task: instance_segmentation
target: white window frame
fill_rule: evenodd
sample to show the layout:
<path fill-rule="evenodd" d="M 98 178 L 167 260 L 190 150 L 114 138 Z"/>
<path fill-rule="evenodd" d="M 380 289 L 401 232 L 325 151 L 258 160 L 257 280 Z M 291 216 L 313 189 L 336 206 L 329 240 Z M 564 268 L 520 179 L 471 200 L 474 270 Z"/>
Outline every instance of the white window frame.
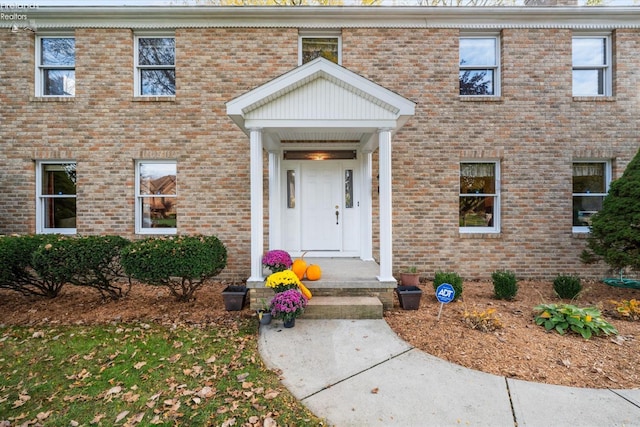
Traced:
<path fill-rule="evenodd" d="M 603 97 L 612 95 L 612 47 L 611 34 L 599 32 L 600 33 L 574 33 L 572 37 L 572 50 L 573 48 L 573 41 L 576 39 L 601 39 L 605 40 L 605 59 L 606 63 L 600 66 L 592 65 L 585 65 L 575 64 L 572 57 L 572 97 Z M 598 70 L 600 69 L 604 70 L 603 75 L 604 80 L 603 85 L 604 94 L 577 94 L 573 92 L 575 83 L 573 80 L 573 71 L 578 70 Z"/>
<path fill-rule="evenodd" d="M 77 234 L 77 228 L 53 228 L 44 226 L 46 225 L 45 217 L 46 209 L 45 204 L 48 199 L 59 198 L 74 198 L 77 200 L 77 185 L 76 187 L 76 195 L 47 195 L 43 194 L 42 181 L 43 183 L 43 170 L 46 165 L 54 165 L 75 164 L 77 169 L 77 162 L 74 160 L 68 160 L 64 159 L 60 160 L 40 160 L 36 161 L 36 172 L 35 176 L 36 182 L 36 234 Z M 76 203 L 76 219 L 77 217 L 77 202 Z"/>
<path fill-rule="evenodd" d="M 303 65 L 303 39 L 324 38 L 337 38 L 338 44 L 338 64 L 342 66 L 342 36 L 340 30 L 323 30 L 317 29 L 313 30 L 301 29 L 300 28 L 298 38 L 298 65 Z"/>
<path fill-rule="evenodd" d="M 48 95 L 44 93 L 45 88 L 44 77 L 46 70 L 73 70 L 75 73 L 76 65 L 76 61 L 74 57 L 74 66 L 56 65 L 49 66 L 42 64 L 42 40 L 50 38 L 71 38 L 75 40 L 75 35 L 72 33 L 65 32 L 61 33 L 48 33 L 36 36 L 35 51 L 35 97 L 60 98 L 71 98 L 75 97 L 75 80 L 74 83 L 74 95 Z"/>
<path fill-rule="evenodd" d="M 494 86 L 494 93 L 490 95 L 463 95 L 459 93 L 459 96 L 464 97 L 501 97 L 501 35 L 493 33 L 461 33 L 458 40 L 465 39 L 495 39 L 495 64 L 467 64 L 465 65 L 459 64 L 459 71 L 481 69 L 492 69 L 494 73 L 494 78 L 493 82 Z"/>
<path fill-rule="evenodd" d="M 481 193 L 471 195 L 467 193 L 464 194 L 460 192 L 459 178 L 458 181 L 458 206 L 461 197 L 474 196 L 490 196 L 494 197 L 494 207 L 492 220 L 493 224 L 492 226 L 482 227 L 467 227 L 459 226 L 459 232 L 462 234 L 485 233 L 500 233 L 501 215 L 501 181 L 500 160 L 476 159 L 464 159 L 459 162 L 459 176 L 461 165 L 466 163 L 481 164 L 490 164 L 494 165 L 495 181 L 495 193 Z M 459 217 L 459 210 L 458 212 L 458 219 Z"/>
<path fill-rule="evenodd" d="M 167 68 L 173 68 L 176 75 L 175 77 L 177 82 L 176 64 L 177 60 L 176 55 L 178 50 L 174 48 L 174 63 L 172 66 L 166 65 L 161 66 L 157 65 L 139 65 L 139 39 L 144 38 L 174 38 L 174 44 L 176 40 L 175 33 L 170 33 L 164 32 L 160 33 L 156 32 L 143 32 L 141 33 L 137 33 L 134 37 L 134 96 L 145 98 L 153 98 L 158 97 L 169 98 L 176 97 L 175 93 L 171 95 L 143 95 L 141 92 L 141 76 L 142 70 L 148 69 Z"/>
<path fill-rule="evenodd" d="M 177 227 L 173 228 L 155 228 L 143 227 L 142 200 L 147 197 L 154 197 L 151 195 L 140 195 L 140 166 L 143 164 L 175 164 L 177 173 L 177 161 L 168 159 L 166 160 L 153 160 L 141 159 L 135 161 L 135 200 L 134 204 L 135 208 L 135 234 L 148 235 L 170 235 L 177 234 Z M 178 198 L 177 175 L 176 177 L 176 195 L 164 196 L 165 197 L 171 197 Z"/>
<path fill-rule="evenodd" d="M 572 218 L 572 233 L 590 233 L 589 226 L 573 226 L 573 198 L 578 196 L 583 197 L 587 196 L 604 197 L 608 194 L 612 178 L 612 163 L 610 159 L 595 158 L 585 159 L 581 158 L 581 159 L 572 160 L 571 167 L 573 171 L 573 165 L 577 163 L 601 163 L 605 164 L 604 172 L 605 174 L 605 193 L 573 193 L 573 187 L 572 190 L 572 198 L 571 202 Z M 572 188 L 573 186 L 573 180 L 572 182 Z M 573 172 L 572 177 L 573 179 Z"/>

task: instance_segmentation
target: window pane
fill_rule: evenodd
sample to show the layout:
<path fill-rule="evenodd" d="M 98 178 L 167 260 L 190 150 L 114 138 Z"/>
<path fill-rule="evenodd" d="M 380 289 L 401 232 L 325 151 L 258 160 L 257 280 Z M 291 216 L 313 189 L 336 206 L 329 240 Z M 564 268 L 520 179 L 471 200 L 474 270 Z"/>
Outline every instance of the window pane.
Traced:
<path fill-rule="evenodd" d="M 302 62 L 305 63 L 310 61 L 318 57 L 323 57 L 335 63 L 338 63 L 338 38 L 332 37 L 328 38 L 302 38 Z"/>
<path fill-rule="evenodd" d="M 150 70 L 144 69 L 141 72 L 141 95 L 175 95 L 175 69 Z"/>
<path fill-rule="evenodd" d="M 76 198 L 47 198 L 44 203 L 45 207 L 44 211 L 45 219 L 45 228 L 76 228 Z"/>
<path fill-rule="evenodd" d="M 494 197 L 474 196 L 461 196 L 459 204 L 459 223 L 460 227 L 493 227 L 494 213 Z"/>
<path fill-rule="evenodd" d="M 50 70 L 46 69 L 44 72 L 44 95 L 75 96 L 75 70 Z"/>
<path fill-rule="evenodd" d="M 139 65 L 175 65 L 175 38 L 138 38 L 138 59 Z"/>
<path fill-rule="evenodd" d="M 589 226 L 591 223 L 591 216 L 602 209 L 602 204 L 605 196 L 573 196 L 573 226 Z"/>
<path fill-rule="evenodd" d="M 605 163 L 575 163 L 573 166 L 573 193 L 599 193 L 601 194 L 606 192 L 606 188 Z"/>
<path fill-rule="evenodd" d="M 176 195 L 176 176 L 177 168 L 175 163 L 140 163 L 140 195 Z"/>
<path fill-rule="evenodd" d="M 43 170 L 42 195 L 76 195 L 76 168 L 75 164 L 52 164 L 50 165 L 44 165 Z"/>
<path fill-rule="evenodd" d="M 345 170 L 345 208 L 353 208 L 353 170 Z"/>
<path fill-rule="evenodd" d="M 62 65 L 65 66 L 75 66 L 75 38 L 41 38 L 41 65 L 50 66 Z"/>
<path fill-rule="evenodd" d="M 496 185 L 495 172 L 495 165 L 491 163 L 462 163 L 460 169 L 460 194 L 495 194 Z"/>
<path fill-rule="evenodd" d="M 177 228 L 177 206 L 175 197 L 145 197 L 141 199 L 142 228 Z"/>
<path fill-rule="evenodd" d="M 604 69 L 593 69 L 591 70 L 573 70 L 573 96 L 587 96 L 604 95 Z"/>
<path fill-rule="evenodd" d="M 460 65 L 468 66 L 481 65 L 481 66 L 496 65 L 496 38 L 460 38 Z"/>
<path fill-rule="evenodd" d="M 296 186 L 295 177 L 295 170 L 287 170 L 287 208 L 291 208 L 291 209 L 295 208 L 295 184 Z"/>
<path fill-rule="evenodd" d="M 601 37 L 596 38 L 573 38 L 572 50 L 573 66 L 598 66 L 606 64 L 606 39 Z"/>
<path fill-rule="evenodd" d="M 460 89 L 460 95 L 494 95 L 494 71 L 490 69 L 484 70 L 468 70 L 460 71 L 459 77 Z"/>

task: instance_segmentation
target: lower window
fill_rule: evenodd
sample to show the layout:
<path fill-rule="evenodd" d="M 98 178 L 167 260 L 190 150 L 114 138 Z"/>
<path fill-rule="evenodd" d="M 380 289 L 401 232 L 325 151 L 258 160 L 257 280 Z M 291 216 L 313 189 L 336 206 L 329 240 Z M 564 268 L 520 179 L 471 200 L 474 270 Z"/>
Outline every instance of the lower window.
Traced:
<path fill-rule="evenodd" d="M 177 165 L 175 161 L 137 161 L 136 166 L 136 195 L 135 208 L 136 234 L 175 234 L 177 230 Z"/>
<path fill-rule="evenodd" d="M 588 232 L 591 224 L 591 217 L 601 209 L 603 201 L 607 193 L 610 182 L 610 163 L 606 161 L 577 161 L 573 163 L 573 232 Z"/>
<path fill-rule="evenodd" d="M 38 161 L 36 172 L 36 190 L 37 194 L 36 211 L 36 233 L 76 234 L 76 163 L 72 161 Z"/>
<path fill-rule="evenodd" d="M 461 162 L 460 167 L 459 219 L 460 232 L 499 232 L 499 205 L 499 163 L 494 161 L 488 162 Z"/>

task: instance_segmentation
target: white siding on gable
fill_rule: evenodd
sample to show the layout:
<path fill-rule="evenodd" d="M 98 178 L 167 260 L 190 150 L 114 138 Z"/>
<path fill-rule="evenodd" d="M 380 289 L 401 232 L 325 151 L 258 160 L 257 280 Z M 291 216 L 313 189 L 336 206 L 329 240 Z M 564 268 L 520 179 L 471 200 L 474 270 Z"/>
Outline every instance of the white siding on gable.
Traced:
<path fill-rule="evenodd" d="M 295 90 L 287 93 L 245 114 L 247 120 L 267 120 L 280 119 L 284 117 L 291 120 L 365 120 L 373 118 L 384 120 L 393 120 L 397 118 L 397 113 L 377 103 L 325 78 L 316 78 Z"/>

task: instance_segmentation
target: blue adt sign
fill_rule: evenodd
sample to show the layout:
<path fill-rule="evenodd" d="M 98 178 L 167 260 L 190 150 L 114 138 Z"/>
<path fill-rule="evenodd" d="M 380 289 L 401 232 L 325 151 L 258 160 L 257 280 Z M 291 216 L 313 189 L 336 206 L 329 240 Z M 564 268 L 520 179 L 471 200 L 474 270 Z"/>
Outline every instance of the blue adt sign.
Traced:
<path fill-rule="evenodd" d="M 437 287 L 436 292 L 436 297 L 442 304 L 452 302 L 455 296 L 455 291 L 452 285 L 447 283 L 443 283 Z"/>

